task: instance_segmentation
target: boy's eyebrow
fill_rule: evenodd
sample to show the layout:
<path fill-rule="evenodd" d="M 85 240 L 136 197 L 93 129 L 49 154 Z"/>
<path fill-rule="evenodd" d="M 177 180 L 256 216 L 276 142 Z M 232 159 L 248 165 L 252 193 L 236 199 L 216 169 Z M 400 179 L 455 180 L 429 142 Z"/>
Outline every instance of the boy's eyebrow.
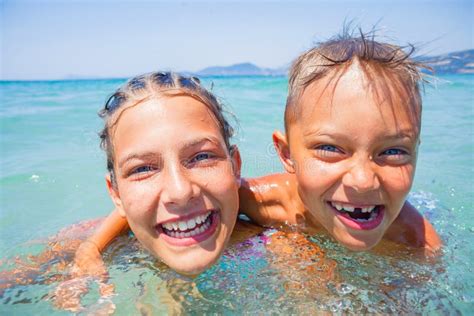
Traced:
<path fill-rule="evenodd" d="M 317 129 L 315 130 L 310 130 L 304 133 L 303 136 L 305 137 L 313 135 L 321 136 L 325 136 L 333 138 L 347 138 L 347 135 L 342 133 L 329 131 L 321 131 L 321 129 Z M 416 133 L 410 130 L 401 130 L 393 134 L 383 135 L 382 134 L 381 138 L 386 139 L 401 139 L 405 138 L 414 139 L 416 138 Z"/>
<path fill-rule="evenodd" d="M 118 167 L 122 167 L 125 163 L 133 159 L 146 159 L 144 160 L 153 159 L 157 160 L 161 159 L 161 154 L 151 151 L 143 151 L 145 152 L 132 153 L 127 155 L 118 162 Z M 209 142 L 221 147 L 221 142 L 216 138 L 211 136 L 207 136 L 202 138 L 193 139 L 182 143 L 181 148 L 188 148 L 193 147 L 204 144 Z"/>

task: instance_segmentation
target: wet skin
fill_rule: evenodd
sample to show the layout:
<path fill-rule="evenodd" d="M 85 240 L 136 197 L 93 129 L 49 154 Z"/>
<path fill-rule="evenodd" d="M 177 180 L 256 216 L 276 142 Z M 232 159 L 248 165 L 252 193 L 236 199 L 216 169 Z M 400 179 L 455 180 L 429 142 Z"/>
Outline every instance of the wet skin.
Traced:
<path fill-rule="evenodd" d="M 257 178 L 243 179 L 239 192 L 241 208 L 255 222 L 261 225 L 278 227 L 288 225 L 310 234 L 318 233 L 326 230 L 321 224 L 317 222 L 303 203 L 298 193 L 298 183 L 295 174 L 285 173 L 283 174 L 273 174 Z M 398 216 L 390 226 L 383 237 L 387 242 L 383 246 L 393 243 L 410 247 L 422 249 L 425 255 L 431 256 L 441 247 L 442 243 L 431 223 L 419 213 L 409 202 L 405 202 Z M 376 251 L 383 254 L 384 250 L 377 247 Z"/>
<path fill-rule="evenodd" d="M 114 116 L 118 118 L 111 132 L 115 161 L 114 168 L 117 181 L 116 187 L 107 179 L 110 194 L 119 213 L 126 218 L 137 239 L 152 253 L 176 271 L 187 274 L 199 273 L 213 264 L 220 256 L 229 239 L 237 217 L 240 162 L 237 149 L 230 155 L 219 128 L 207 107 L 199 101 L 189 96 L 178 96 L 166 97 L 162 96 L 152 98 L 134 106 L 126 107 Z M 203 226 L 200 231 L 193 230 L 185 225 L 174 232 L 173 224 L 178 226 L 191 220 L 196 227 Z M 191 232 L 191 236 L 175 236 L 181 233 Z"/>

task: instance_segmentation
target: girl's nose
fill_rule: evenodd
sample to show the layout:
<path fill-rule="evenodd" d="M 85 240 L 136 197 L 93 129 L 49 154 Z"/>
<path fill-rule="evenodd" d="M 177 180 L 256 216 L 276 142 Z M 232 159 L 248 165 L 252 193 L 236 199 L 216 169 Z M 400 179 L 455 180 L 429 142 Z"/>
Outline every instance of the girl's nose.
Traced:
<path fill-rule="evenodd" d="M 348 170 L 344 175 L 342 179 L 343 185 L 350 187 L 356 190 L 357 192 L 362 193 L 378 189 L 380 188 L 380 182 L 378 177 L 376 173 L 373 169 L 372 163 L 369 159 L 369 161 L 359 161 Z"/>
<path fill-rule="evenodd" d="M 190 179 L 190 178 L 186 171 L 179 166 L 171 166 L 165 171 L 166 175 L 164 178 L 163 187 L 161 195 L 161 199 L 164 204 L 173 205 L 182 207 L 187 205 L 192 198 L 196 196 L 197 189 Z"/>

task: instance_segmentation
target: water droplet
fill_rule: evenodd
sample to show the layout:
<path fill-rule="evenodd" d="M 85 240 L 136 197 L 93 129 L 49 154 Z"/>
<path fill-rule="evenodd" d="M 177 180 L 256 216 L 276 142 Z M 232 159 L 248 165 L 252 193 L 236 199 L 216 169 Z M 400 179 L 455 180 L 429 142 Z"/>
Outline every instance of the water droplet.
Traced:
<path fill-rule="evenodd" d="M 334 301 L 336 302 L 332 302 L 328 304 L 329 310 L 334 313 L 340 311 L 342 307 L 342 302 L 340 301 Z"/>
<path fill-rule="evenodd" d="M 343 283 L 341 283 L 337 291 L 339 295 L 346 295 L 351 293 L 355 288 L 351 284 Z"/>
<path fill-rule="evenodd" d="M 40 179 L 39 175 L 33 174 L 30 178 L 30 180 L 33 182 L 37 182 L 35 183 L 39 182 L 39 177 Z"/>

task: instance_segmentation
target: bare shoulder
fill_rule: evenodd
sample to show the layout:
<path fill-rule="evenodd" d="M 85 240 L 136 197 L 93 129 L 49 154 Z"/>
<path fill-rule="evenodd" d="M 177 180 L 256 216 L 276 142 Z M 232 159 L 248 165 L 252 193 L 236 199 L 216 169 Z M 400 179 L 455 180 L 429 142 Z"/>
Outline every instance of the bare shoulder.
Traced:
<path fill-rule="evenodd" d="M 442 242 L 438 234 L 430 222 L 412 205 L 406 201 L 399 215 L 390 227 L 385 236 L 387 239 L 416 248 L 424 248 L 429 253 L 433 253 L 440 249 L 442 245 Z"/>
<path fill-rule="evenodd" d="M 297 191 L 297 183 L 294 175 L 286 173 L 278 173 L 256 178 L 251 178 L 243 179 L 241 187 L 239 191 L 241 212 L 248 216 L 257 223 L 261 225 L 270 225 L 286 223 L 290 223 L 294 224 L 298 223 L 298 214 L 304 214 L 304 208 L 299 198 Z"/>

